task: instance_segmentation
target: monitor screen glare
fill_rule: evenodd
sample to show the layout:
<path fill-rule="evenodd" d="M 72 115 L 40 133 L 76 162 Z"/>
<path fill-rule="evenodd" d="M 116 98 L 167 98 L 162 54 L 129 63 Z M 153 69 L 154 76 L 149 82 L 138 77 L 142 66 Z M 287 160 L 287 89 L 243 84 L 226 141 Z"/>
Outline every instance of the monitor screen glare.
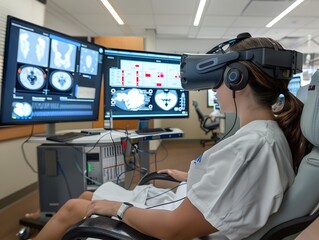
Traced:
<path fill-rule="evenodd" d="M 111 112 L 113 118 L 123 119 L 128 118 L 132 119 L 163 118 L 171 118 L 188 117 L 189 111 L 188 92 L 182 89 L 180 78 L 180 64 L 181 56 L 176 54 L 169 54 L 150 52 L 122 50 L 116 49 L 105 49 L 105 67 L 104 71 L 105 83 L 105 119 L 109 119 Z"/>
<path fill-rule="evenodd" d="M 98 119 L 99 100 L 102 75 L 103 48 L 97 45 L 81 41 L 76 38 L 9 16 L 7 24 L 4 70 L 2 88 L 1 111 L 1 124 L 50 123 L 72 121 L 90 121 Z"/>

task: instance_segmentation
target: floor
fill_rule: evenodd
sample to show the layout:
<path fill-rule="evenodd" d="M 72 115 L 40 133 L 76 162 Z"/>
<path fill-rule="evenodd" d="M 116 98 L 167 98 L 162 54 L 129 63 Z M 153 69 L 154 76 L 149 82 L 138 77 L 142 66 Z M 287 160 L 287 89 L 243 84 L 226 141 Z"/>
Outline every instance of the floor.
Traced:
<path fill-rule="evenodd" d="M 208 145 L 204 147 L 200 144 L 199 140 L 163 140 L 160 145 L 155 154 L 150 155 L 150 168 L 152 172 L 156 169 L 171 168 L 187 171 L 191 160 L 195 159 L 199 155 L 206 149 L 207 149 L 212 145 Z M 16 202 L 4 209 L 0 211 L 0 240 L 18 240 L 16 233 L 22 228 L 19 224 L 19 219 L 24 216 L 25 213 L 34 211 L 38 208 L 39 204 L 38 197 L 38 192 L 34 192 Z M 34 231 L 33 235 L 37 233 Z"/>

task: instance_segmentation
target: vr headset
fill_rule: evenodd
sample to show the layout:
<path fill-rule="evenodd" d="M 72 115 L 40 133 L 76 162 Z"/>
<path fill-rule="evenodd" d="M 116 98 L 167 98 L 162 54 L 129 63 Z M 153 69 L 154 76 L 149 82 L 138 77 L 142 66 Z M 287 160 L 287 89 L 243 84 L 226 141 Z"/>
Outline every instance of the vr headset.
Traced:
<path fill-rule="evenodd" d="M 206 54 L 183 54 L 180 67 L 181 73 L 181 79 L 182 87 L 186 90 L 193 90 L 216 89 L 224 82 L 231 90 L 238 90 L 242 89 L 248 84 L 249 74 L 248 69 L 238 61 L 250 61 L 266 74 L 274 78 L 287 80 L 291 79 L 292 75 L 298 73 L 302 72 L 303 57 L 302 53 L 296 51 L 267 48 L 258 48 L 236 51 L 225 53 L 225 49 L 234 44 L 244 39 L 251 37 L 250 33 L 244 33 L 237 36 L 237 38 L 227 41 L 216 46 Z"/>

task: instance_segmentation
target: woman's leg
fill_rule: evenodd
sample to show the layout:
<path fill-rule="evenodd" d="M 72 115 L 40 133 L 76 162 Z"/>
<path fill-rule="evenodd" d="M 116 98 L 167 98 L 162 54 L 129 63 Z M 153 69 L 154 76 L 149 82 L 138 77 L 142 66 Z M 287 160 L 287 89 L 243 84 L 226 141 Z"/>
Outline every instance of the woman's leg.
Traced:
<path fill-rule="evenodd" d="M 90 200 L 82 199 L 71 199 L 66 202 L 59 210 L 46 224 L 38 234 L 34 240 L 60 240 L 67 229 L 84 218 L 88 206 L 91 202 Z M 84 196 L 88 197 L 89 194 Z"/>
<path fill-rule="evenodd" d="M 40 209 L 35 210 L 37 211 L 31 213 L 27 213 L 25 214 L 25 218 L 33 219 L 37 219 L 40 218 Z"/>
<path fill-rule="evenodd" d="M 40 218 L 40 209 L 37 210 L 37 211 L 31 213 L 27 213 L 26 212 L 25 217 L 31 219 L 36 219 Z M 83 192 L 78 198 L 80 199 L 91 200 L 93 195 L 93 192 L 87 191 Z"/>
<path fill-rule="evenodd" d="M 93 192 L 89 191 L 87 191 L 83 192 L 78 198 L 80 199 L 89 200 L 91 201 L 93 196 Z"/>

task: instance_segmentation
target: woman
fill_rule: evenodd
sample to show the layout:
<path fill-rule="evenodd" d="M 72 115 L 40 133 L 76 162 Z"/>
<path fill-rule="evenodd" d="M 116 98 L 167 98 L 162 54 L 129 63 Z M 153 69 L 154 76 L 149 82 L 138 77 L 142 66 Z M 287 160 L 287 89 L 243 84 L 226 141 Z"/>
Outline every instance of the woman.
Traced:
<path fill-rule="evenodd" d="M 90 201 L 91 195 L 85 198 L 69 200 L 52 218 L 37 236 L 36 240 L 60 239 L 64 232 L 75 223 L 84 218 L 96 214 L 111 216 L 119 215 L 123 222 L 148 235 L 161 239 L 191 239 L 197 237 L 210 235 L 214 239 L 231 239 L 235 240 L 245 238 L 263 226 L 271 214 L 277 211 L 280 205 L 285 191 L 293 182 L 296 170 L 302 158 L 310 146 L 300 132 L 299 121 L 303 104 L 289 92 L 287 88 L 289 81 L 271 78 L 250 61 L 240 61 L 243 65 L 247 67 L 249 74 L 248 84 L 241 90 L 233 91 L 223 83 L 215 90 L 222 112 L 236 112 L 240 120 L 240 129 L 233 135 L 219 142 L 192 162 L 188 173 L 167 169 L 159 172 L 165 172 L 179 180 L 187 180 L 187 192 L 186 197 L 170 210 L 166 209 L 165 205 L 158 209 L 151 207 L 157 204 L 147 202 L 155 188 L 151 186 L 142 189 L 138 187 L 132 192 L 128 193 L 129 199 L 122 199 L 120 195 L 116 196 L 110 191 L 120 191 L 127 192 L 109 183 L 104 184 L 94 195 L 96 199 L 109 199 Z M 247 38 L 232 45 L 230 50 L 234 51 L 262 47 L 274 49 L 283 49 L 280 44 L 269 38 Z M 281 93 L 285 96 L 284 107 L 280 110 L 273 110 L 273 106 Z M 122 201 L 129 201 L 135 206 L 122 205 Z M 170 196 L 170 201 L 174 200 L 176 196 Z"/>

